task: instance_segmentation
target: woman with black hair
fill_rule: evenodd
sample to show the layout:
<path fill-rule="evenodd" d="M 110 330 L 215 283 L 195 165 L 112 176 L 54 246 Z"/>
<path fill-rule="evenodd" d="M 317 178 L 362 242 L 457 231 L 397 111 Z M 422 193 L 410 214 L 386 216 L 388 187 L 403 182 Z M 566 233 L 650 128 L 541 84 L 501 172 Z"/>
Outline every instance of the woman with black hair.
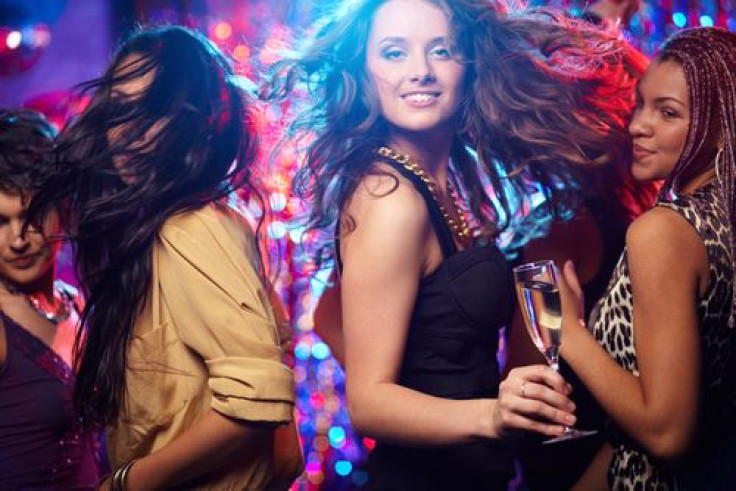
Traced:
<path fill-rule="evenodd" d="M 61 134 L 58 164 L 34 203 L 35 215 L 59 201 L 74 244 L 79 277 L 89 300 L 82 319 L 89 333 L 76 341 L 81 354 L 75 398 L 85 425 L 108 425 L 108 444 L 113 473 L 107 482 L 114 489 L 150 489 L 178 486 L 225 489 L 287 488 L 300 468 L 300 453 L 293 447 L 290 461 L 283 460 L 275 438 L 277 427 L 291 422 L 293 406 L 293 376 L 283 363 L 274 314 L 269 302 L 254 234 L 238 213 L 227 206 L 227 197 L 236 187 L 245 186 L 247 192 L 254 192 L 251 177 L 253 139 L 246 124 L 246 100 L 229 63 L 210 41 L 182 27 L 163 27 L 138 32 L 122 45 L 106 73 L 86 87 L 95 91 L 89 107 Z"/>
<path fill-rule="evenodd" d="M 74 381 L 73 362 L 73 347 L 79 319 L 77 310 L 80 302 L 75 289 L 56 278 L 56 259 L 60 243 L 51 241 L 58 232 L 58 217 L 52 209 L 41 225 L 24 228 L 28 203 L 38 183 L 37 178 L 51 162 L 51 152 L 56 131 L 42 115 L 30 110 L 0 111 L 0 487 L 4 489 L 91 489 L 97 484 L 98 472 L 96 434 L 80 426 L 72 401 Z"/>

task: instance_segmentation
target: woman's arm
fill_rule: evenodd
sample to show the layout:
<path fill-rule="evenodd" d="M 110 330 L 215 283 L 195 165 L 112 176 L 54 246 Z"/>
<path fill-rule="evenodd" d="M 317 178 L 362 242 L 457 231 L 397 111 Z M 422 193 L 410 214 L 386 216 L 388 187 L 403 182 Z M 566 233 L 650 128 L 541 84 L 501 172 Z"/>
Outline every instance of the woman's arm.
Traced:
<path fill-rule="evenodd" d="M 695 231 L 685 220 L 671 210 L 655 208 L 637 220 L 627 234 L 627 253 L 634 301 L 633 326 L 639 373 L 638 377 L 618 365 L 585 328 L 578 317 L 576 301 L 563 280 L 563 333 L 562 354 L 604 409 L 624 430 L 654 456 L 664 459 L 676 458 L 686 450 L 696 431 L 698 412 L 700 365 L 700 342 L 698 333 L 697 300 L 707 286 L 708 264 L 705 247 Z M 579 290 L 572 266 L 567 264 L 564 277 Z"/>
<path fill-rule="evenodd" d="M 129 490 L 148 490 L 172 488 L 219 469 L 233 460 L 236 456 L 240 459 L 246 459 L 247 454 L 270 446 L 269 439 L 273 438 L 273 428 L 232 419 L 211 410 L 199 422 L 165 447 L 136 461 L 129 472 L 127 482 Z"/>
<path fill-rule="evenodd" d="M 499 399 L 457 401 L 434 397 L 400 386 L 396 382 L 401 363 L 411 316 L 421 278 L 432 267 L 428 265 L 434 238 L 424 202 L 408 183 L 401 181 L 397 187 L 394 179 L 384 176 L 368 177 L 358 188 L 346 212 L 355 220 L 356 228 L 342 238 L 343 271 L 341 278 L 343 322 L 346 351 L 348 404 L 353 423 L 361 432 L 381 440 L 412 444 L 441 444 L 465 441 L 478 437 L 498 438 L 507 434 L 510 429 L 530 429 L 551 435 L 560 434 L 563 425 L 575 420 L 569 411 L 572 403 L 561 393 L 568 389 L 562 378 L 546 366 L 526 367 L 513 372 L 501 386 Z"/>
<path fill-rule="evenodd" d="M 132 489 L 156 489 L 181 485 L 239 461 L 246 465 L 254 459 L 274 460 L 274 431 L 280 425 L 287 425 L 293 417 L 293 374 L 283 363 L 276 323 L 268 297 L 247 256 L 249 236 L 226 216 L 208 207 L 199 211 L 174 217 L 164 225 L 154 252 L 160 298 L 182 343 L 199 356 L 207 371 L 207 386 L 211 394 L 209 410 L 175 439 L 136 462 L 128 475 Z M 300 461 L 292 465 L 292 480 L 298 474 Z M 283 469 L 282 462 L 273 462 Z"/>

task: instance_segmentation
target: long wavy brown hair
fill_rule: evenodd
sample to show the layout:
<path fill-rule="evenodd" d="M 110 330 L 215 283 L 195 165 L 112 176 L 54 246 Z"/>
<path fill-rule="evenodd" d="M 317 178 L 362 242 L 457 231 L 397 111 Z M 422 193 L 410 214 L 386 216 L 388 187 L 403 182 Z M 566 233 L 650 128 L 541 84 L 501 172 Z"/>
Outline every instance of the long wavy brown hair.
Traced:
<path fill-rule="evenodd" d="M 634 86 L 646 66 L 646 60 L 621 40 L 619 35 L 551 10 L 511 10 L 503 0 L 427 0 L 443 9 L 451 20 L 457 57 L 467 64 L 465 96 L 459 109 L 456 139 L 452 149 L 454 166 L 468 195 L 471 212 L 484 228 L 499 231 L 507 227 L 515 205 L 533 185 L 544 191 L 549 209 L 556 215 L 577 206 L 587 193 L 598 193 L 605 186 L 615 186 L 633 208 L 646 208 L 653 193 L 642 197 L 624 165 L 630 148 L 627 125 L 634 103 Z M 389 132 L 365 67 L 366 46 L 374 13 L 386 0 L 348 1 L 323 23 L 300 54 L 277 64 L 262 96 L 271 101 L 283 100 L 303 87 L 308 104 L 296 114 L 286 138 L 290 141 L 307 141 L 305 163 L 294 179 L 294 192 L 312 204 L 307 227 L 327 232 L 328 240 L 346 202 L 363 176 L 375 171 L 376 149 L 385 143 Z M 481 182 L 483 173 L 490 182 L 496 199 L 491 199 Z M 329 246 L 320 249 L 320 259 L 327 259 L 333 254 Z M 591 177 L 606 173 L 606 178 Z"/>

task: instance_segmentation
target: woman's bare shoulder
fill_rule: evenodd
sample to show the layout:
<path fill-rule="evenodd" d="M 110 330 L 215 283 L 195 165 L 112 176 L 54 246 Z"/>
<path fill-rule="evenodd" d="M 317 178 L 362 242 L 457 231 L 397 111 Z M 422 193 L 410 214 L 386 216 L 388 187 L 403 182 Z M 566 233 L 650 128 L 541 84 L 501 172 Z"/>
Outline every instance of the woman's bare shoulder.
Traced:
<path fill-rule="evenodd" d="M 394 224 L 405 227 L 420 226 L 428 222 L 428 214 L 424 200 L 411 182 L 390 166 L 384 163 L 377 162 L 374 166 L 372 171 L 361 179 L 345 208 L 345 212 L 355 220 L 377 218 L 389 228 Z"/>

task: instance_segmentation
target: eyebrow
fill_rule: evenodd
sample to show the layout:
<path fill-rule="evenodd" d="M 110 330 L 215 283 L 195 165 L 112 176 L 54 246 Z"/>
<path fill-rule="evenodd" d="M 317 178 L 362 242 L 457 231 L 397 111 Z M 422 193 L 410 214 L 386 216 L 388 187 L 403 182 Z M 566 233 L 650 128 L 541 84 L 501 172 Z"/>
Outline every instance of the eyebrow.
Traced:
<path fill-rule="evenodd" d="M 12 213 L 8 214 L 5 212 L 0 212 L 0 220 L 10 220 L 15 216 L 16 216 L 20 219 L 24 219 L 27 215 L 27 209 L 24 208 L 20 213 Z"/>
<path fill-rule="evenodd" d="M 658 104 L 666 102 L 674 102 L 684 107 L 686 107 L 685 103 L 676 97 L 672 96 L 661 96 L 654 99 L 654 104 Z M 639 88 L 635 88 L 635 95 L 638 100 L 643 100 L 644 98 Z"/>
<path fill-rule="evenodd" d="M 385 37 L 380 40 L 377 44 L 388 44 L 386 43 L 395 44 L 403 44 L 407 42 L 407 39 L 403 37 Z M 444 43 L 448 42 L 448 37 L 444 36 L 439 36 L 431 39 L 427 44 L 433 44 Z"/>
<path fill-rule="evenodd" d="M 654 99 L 654 103 L 673 102 L 677 103 L 683 106 L 687 105 L 679 99 L 673 96 L 661 96 L 663 97 L 658 97 Z"/>

